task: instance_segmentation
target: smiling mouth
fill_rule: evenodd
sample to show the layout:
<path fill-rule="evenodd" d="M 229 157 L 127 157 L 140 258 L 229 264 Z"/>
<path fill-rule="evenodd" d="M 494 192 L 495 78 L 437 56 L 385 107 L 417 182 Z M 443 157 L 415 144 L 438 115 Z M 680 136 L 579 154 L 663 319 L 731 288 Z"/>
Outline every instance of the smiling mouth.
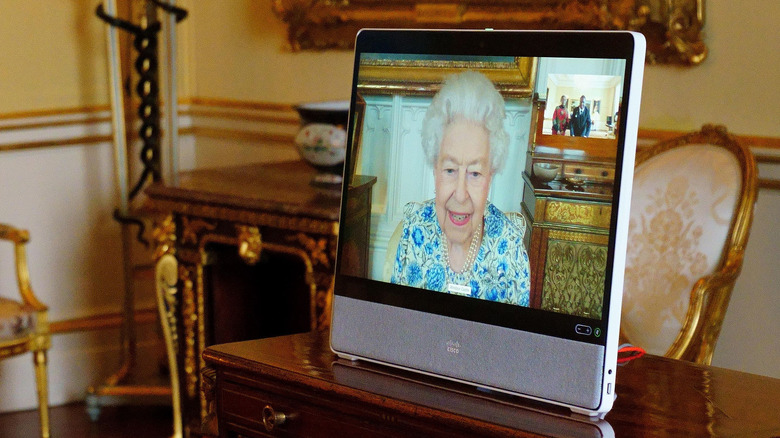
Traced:
<path fill-rule="evenodd" d="M 469 222 L 469 220 L 471 216 L 470 214 L 461 214 L 450 212 L 449 211 L 449 216 L 450 220 L 454 225 L 458 226 L 462 226 Z"/>

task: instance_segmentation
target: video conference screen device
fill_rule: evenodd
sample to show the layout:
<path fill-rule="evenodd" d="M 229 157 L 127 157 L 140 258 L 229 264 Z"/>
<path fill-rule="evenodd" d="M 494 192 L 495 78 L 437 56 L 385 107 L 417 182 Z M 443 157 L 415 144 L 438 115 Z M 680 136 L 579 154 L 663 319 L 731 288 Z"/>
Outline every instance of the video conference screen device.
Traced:
<path fill-rule="evenodd" d="M 371 29 L 357 33 L 330 334 L 331 349 L 342 358 L 373 362 L 567 407 L 576 413 L 603 417 L 613 405 L 627 231 L 646 41 L 640 33 L 616 31 L 387 30 Z M 358 203 L 350 186 L 356 181 L 373 180 L 369 221 L 351 220 L 350 213 Z"/>

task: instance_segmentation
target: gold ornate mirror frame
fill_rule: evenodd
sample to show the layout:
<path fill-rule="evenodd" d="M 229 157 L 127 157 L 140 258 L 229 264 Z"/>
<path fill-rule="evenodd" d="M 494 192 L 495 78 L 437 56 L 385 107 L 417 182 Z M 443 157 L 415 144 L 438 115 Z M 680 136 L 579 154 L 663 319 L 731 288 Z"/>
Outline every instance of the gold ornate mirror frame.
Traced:
<path fill-rule="evenodd" d="M 704 0 L 415 0 L 272 0 L 273 12 L 287 24 L 288 40 L 292 50 L 348 49 L 353 46 L 356 33 L 361 28 L 438 28 L 551 29 L 595 29 L 640 31 L 646 36 L 648 45 L 647 63 L 697 65 L 706 58 L 707 50 L 701 38 L 704 19 Z"/>
<path fill-rule="evenodd" d="M 360 61 L 361 66 L 358 81 L 358 92 L 365 94 L 385 94 L 422 95 L 432 96 L 440 89 L 444 76 L 466 70 L 480 71 L 493 82 L 498 90 L 504 97 L 529 98 L 533 94 L 536 66 L 536 58 L 524 57 L 517 57 L 510 61 L 464 61 L 444 60 L 438 61 L 428 60 L 364 59 Z"/>

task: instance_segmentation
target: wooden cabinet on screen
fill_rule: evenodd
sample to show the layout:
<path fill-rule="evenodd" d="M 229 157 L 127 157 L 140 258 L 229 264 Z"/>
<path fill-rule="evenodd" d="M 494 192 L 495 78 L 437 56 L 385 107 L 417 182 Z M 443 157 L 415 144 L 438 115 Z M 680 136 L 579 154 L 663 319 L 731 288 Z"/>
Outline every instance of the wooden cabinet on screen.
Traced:
<path fill-rule="evenodd" d="M 597 319 L 601 317 L 607 261 L 609 230 L 612 217 L 612 200 L 617 142 L 614 138 L 589 138 L 544 134 L 541 129 L 544 123 L 545 101 L 536 101 L 534 107 L 534 120 L 525 171 L 523 175 L 525 187 L 522 204 L 523 212 L 531 226 L 529 257 L 531 265 L 531 307 Z"/>

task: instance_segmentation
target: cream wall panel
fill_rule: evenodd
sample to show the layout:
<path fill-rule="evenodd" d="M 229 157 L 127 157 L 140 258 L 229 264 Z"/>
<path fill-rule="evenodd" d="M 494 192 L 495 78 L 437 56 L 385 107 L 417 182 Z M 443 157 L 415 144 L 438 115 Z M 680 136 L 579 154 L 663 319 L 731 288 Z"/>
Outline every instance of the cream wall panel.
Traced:
<path fill-rule="evenodd" d="M 335 51 L 291 53 L 286 42 L 286 31 L 281 21 L 274 16 L 271 10 L 271 2 L 252 0 L 232 0 L 228 2 L 207 0 L 190 0 L 193 9 L 186 25 L 191 27 L 192 35 L 191 55 L 194 94 L 201 97 L 217 97 L 240 100 L 292 103 L 314 100 L 348 99 L 351 85 L 352 53 L 348 51 Z"/>
<path fill-rule="evenodd" d="M 107 78 L 107 66 L 105 62 L 105 32 L 103 24 L 93 15 L 97 2 L 90 0 L 1 0 L 0 5 L 0 74 L 0 114 L 74 107 L 108 105 Z"/>
<path fill-rule="evenodd" d="M 88 387 L 102 384 L 106 378 L 115 373 L 120 365 L 119 330 L 106 330 L 54 336 L 48 355 L 50 402 L 52 406 L 60 405 L 78 400 L 83 400 Z M 37 400 L 31 354 L 25 354 L 0 362 L 0 403 L 0 412 L 34 409 L 37 407 Z M 157 340 L 157 328 L 151 325 L 140 326 L 137 357 L 139 365 L 136 369 L 141 376 L 150 376 L 156 373 L 163 346 Z M 118 401 L 104 398 L 100 401 L 107 404 Z"/>
<path fill-rule="evenodd" d="M 713 356 L 713 365 L 780 378 L 780 295 L 780 236 L 777 217 L 780 212 L 780 191 L 760 190 L 754 212 L 755 216 L 746 250 L 742 272 L 737 280 L 723 324 L 722 332 Z M 780 166 L 759 165 L 759 172 L 763 177 L 780 179 Z M 779 150 L 775 155 L 780 156 Z"/>
<path fill-rule="evenodd" d="M 777 73 L 780 69 L 780 51 L 776 49 L 780 40 L 777 28 L 777 18 L 780 14 L 780 0 L 745 0 L 738 2 L 722 0 L 706 0 L 704 39 L 710 54 L 701 65 L 690 68 L 666 66 L 648 66 L 645 73 L 640 120 L 640 127 L 673 130 L 694 130 L 704 123 L 718 123 L 726 125 L 731 131 L 739 134 L 776 137 L 780 136 L 780 129 L 773 103 L 780 101 L 780 89 L 777 85 Z"/>
<path fill-rule="evenodd" d="M 221 138 L 206 138 L 197 139 L 197 150 L 196 159 L 199 167 L 219 167 L 243 165 L 254 163 L 267 163 L 298 160 L 300 156 L 294 148 L 282 145 L 275 144 L 259 145 L 253 141 L 225 139 Z"/>
<path fill-rule="evenodd" d="M 33 285 L 40 299 L 51 306 L 50 318 L 54 320 L 83 316 L 110 308 L 115 311 L 121 287 L 116 280 L 122 278 L 121 263 L 120 226 L 111 218 L 115 204 L 111 145 L 97 145 L 74 146 L 4 152 L 0 156 L 0 220 L 28 229 L 32 237 L 27 249 Z"/>
<path fill-rule="evenodd" d="M 30 230 L 31 238 L 27 250 L 32 286 L 40 300 L 50 307 L 50 320 L 57 321 L 121 311 L 123 293 L 120 226 L 111 216 L 117 204 L 113 163 L 113 146 L 108 142 L 0 151 L 0 220 Z M 87 386 L 99 383 L 118 368 L 120 337 L 115 330 L 89 334 L 55 335 L 49 355 L 51 399 L 53 405 L 83 399 Z M 90 119 L 90 113 L 67 116 L 57 116 L 29 119 L 7 119 L 0 126 L 0 147 L 32 141 L 46 140 L 66 142 L 106 133 L 106 121 L 57 124 L 72 119 Z M 0 411 L 29 409 L 35 393 L 30 354 L 0 364 Z M 3 242 L 0 246 L 0 292 L 4 297 L 17 295 L 10 245 Z M 136 304 L 141 308 L 156 306 L 151 286 L 140 282 L 136 290 Z M 143 338 L 156 343 L 156 329 Z M 151 256 L 147 253 L 137 258 L 148 263 Z M 191 152 L 184 155 L 191 160 Z"/>

